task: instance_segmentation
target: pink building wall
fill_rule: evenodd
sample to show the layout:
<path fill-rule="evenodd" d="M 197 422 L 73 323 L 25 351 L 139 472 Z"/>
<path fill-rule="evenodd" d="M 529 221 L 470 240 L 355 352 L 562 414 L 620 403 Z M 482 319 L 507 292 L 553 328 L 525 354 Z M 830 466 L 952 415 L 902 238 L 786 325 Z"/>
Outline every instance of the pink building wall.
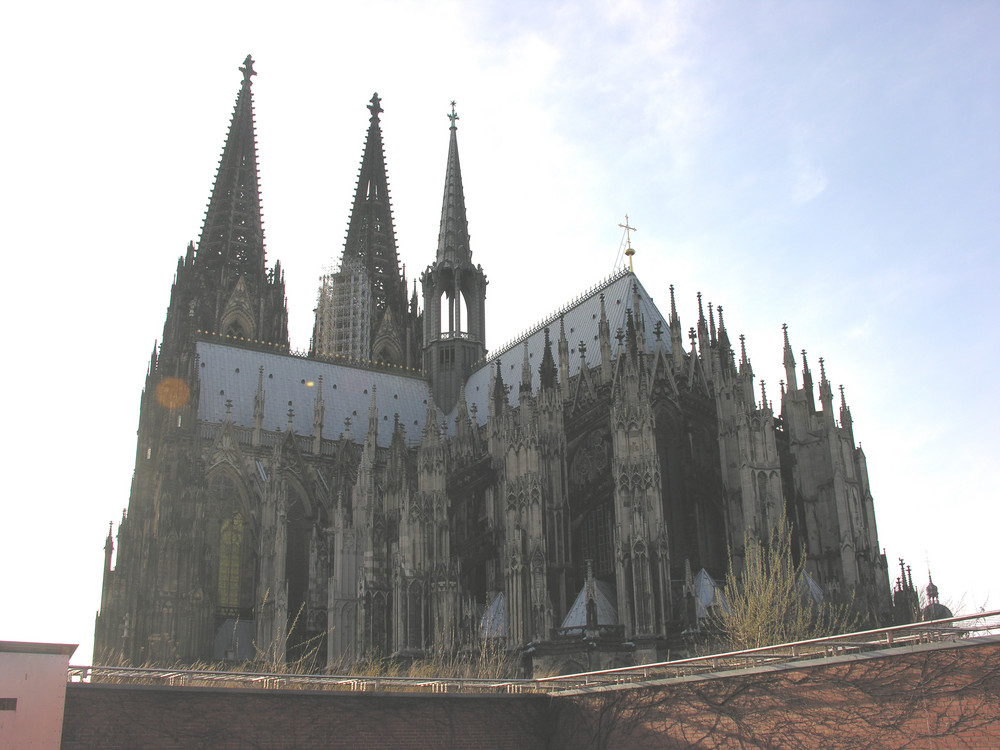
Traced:
<path fill-rule="evenodd" d="M 66 644 L 48 644 L 25 642 L 0 641 L 0 750 L 58 750 L 60 746 L 66 690 L 68 661 L 78 646 Z"/>

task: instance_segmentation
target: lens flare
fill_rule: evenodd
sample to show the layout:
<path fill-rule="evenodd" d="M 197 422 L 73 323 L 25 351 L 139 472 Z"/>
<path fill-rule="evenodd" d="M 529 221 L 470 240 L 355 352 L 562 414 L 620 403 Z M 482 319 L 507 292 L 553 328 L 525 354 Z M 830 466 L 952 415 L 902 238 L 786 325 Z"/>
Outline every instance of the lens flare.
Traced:
<path fill-rule="evenodd" d="M 183 380 L 175 377 L 166 377 L 156 386 L 156 398 L 158 403 L 162 406 L 168 409 L 178 409 L 186 405 L 188 401 L 190 393 L 188 386 Z"/>

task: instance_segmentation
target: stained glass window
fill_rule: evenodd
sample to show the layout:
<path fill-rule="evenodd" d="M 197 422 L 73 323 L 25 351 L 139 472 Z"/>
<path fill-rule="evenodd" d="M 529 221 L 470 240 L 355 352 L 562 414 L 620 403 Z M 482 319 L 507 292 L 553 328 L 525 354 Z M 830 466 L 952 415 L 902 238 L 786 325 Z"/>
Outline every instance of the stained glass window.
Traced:
<path fill-rule="evenodd" d="M 241 556 L 243 536 L 243 519 L 239 513 L 234 513 L 232 517 L 223 521 L 220 532 L 218 589 L 219 603 L 219 609 L 224 614 L 236 616 L 239 612 L 240 601 L 241 565 Z"/>

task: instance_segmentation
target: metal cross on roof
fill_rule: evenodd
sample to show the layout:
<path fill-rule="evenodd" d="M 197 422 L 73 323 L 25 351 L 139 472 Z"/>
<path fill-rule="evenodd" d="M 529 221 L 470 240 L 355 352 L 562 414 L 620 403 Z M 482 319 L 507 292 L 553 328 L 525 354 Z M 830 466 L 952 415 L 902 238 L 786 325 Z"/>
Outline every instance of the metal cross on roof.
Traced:
<path fill-rule="evenodd" d="M 370 103 L 367 107 L 371 111 L 373 120 L 378 119 L 379 114 L 384 111 L 380 105 L 380 98 L 376 91 L 371 98 Z"/>
<path fill-rule="evenodd" d="M 460 119 L 455 110 L 456 103 L 455 99 L 450 102 L 451 108 L 451 112 L 447 115 L 451 123 L 451 129 L 457 129 L 456 122 L 459 118 Z"/>
<path fill-rule="evenodd" d="M 625 214 L 625 224 L 619 224 L 619 227 L 625 229 L 626 233 L 627 246 L 624 254 L 629 258 L 629 271 L 632 272 L 632 257 L 635 253 L 635 250 L 631 247 L 630 238 L 630 231 L 637 231 L 637 229 L 629 225 L 629 218 L 627 214 Z"/>

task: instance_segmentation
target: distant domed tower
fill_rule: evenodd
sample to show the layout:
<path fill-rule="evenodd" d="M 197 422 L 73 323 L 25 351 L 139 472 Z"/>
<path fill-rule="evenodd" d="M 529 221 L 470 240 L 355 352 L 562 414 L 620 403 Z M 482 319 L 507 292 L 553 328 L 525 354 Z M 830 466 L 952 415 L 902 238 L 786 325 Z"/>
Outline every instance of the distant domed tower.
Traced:
<path fill-rule="evenodd" d="M 921 611 L 921 621 L 927 621 L 952 618 L 953 614 L 949 608 L 939 602 L 938 595 L 938 588 L 933 582 L 930 571 L 928 571 L 929 582 L 926 588 L 927 603 Z"/>

